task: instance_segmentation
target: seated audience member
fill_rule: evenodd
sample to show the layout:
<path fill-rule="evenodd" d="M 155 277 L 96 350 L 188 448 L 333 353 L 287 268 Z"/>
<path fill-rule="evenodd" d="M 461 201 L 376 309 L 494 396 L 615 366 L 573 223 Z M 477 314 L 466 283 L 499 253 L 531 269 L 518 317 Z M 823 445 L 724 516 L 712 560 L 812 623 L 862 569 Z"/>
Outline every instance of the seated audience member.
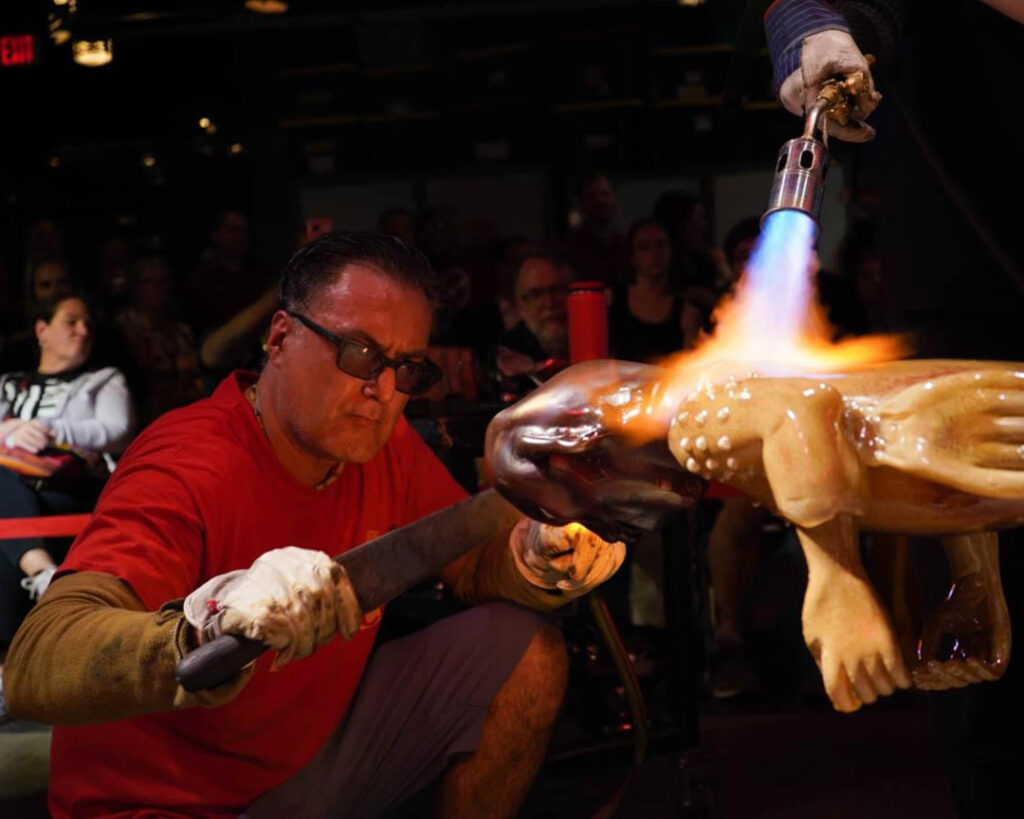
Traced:
<path fill-rule="evenodd" d="M 57 259 L 47 259 L 36 263 L 28 270 L 24 291 L 24 324 L 22 329 L 12 334 L 4 348 L 0 364 L 0 372 L 25 370 L 34 366 L 37 360 L 38 351 L 37 340 L 33 325 L 34 317 L 40 306 L 57 296 L 71 292 L 73 288 L 72 278 L 66 263 Z"/>
<path fill-rule="evenodd" d="M 836 338 L 886 331 L 889 327 L 885 289 L 875 238 L 875 224 L 868 219 L 854 222 L 841 241 L 836 253 L 837 271 L 819 270 L 816 279 L 820 300 L 834 329 Z"/>
<path fill-rule="evenodd" d="M 198 344 L 205 385 L 210 389 L 233 369 L 257 365 L 262 356 L 260 336 L 276 306 L 276 289 L 266 271 L 252 260 L 249 250 L 249 221 L 242 211 L 227 209 L 219 213 L 215 229 L 210 235 L 210 244 L 201 263 L 188 277 L 184 293 L 185 319 L 191 327 Z"/>
<path fill-rule="evenodd" d="M 715 298 L 714 288 L 717 274 L 717 267 L 711 250 L 709 236 L 709 221 L 705 205 L 698 196 L 689 191 L 668 191 L 656 201 L 654 216 L 666 229 L 674 250 L 674 261 L 680 280 L 686 283 L 688 298 L 707 311 L 713 309 Z"/>
<path fill-rule="evenodd" d="M 376 228 L 378 232 L 397 236 L 410 246 L 414 246 L 416 238 L 416 226 L 414 214 L 410 209 L 403 206 L 394 206 L 385 210 L 379 215 Z"/>
<path fill-rule="evenodd" d="M 40 309 L 34 326 L 39 353 L 38 365 L 33 371 L 0 375 L 0 518 L 23 518 L 91 510 L 108 470 L 104 455 L 117 454 L 125 447 L 133 428 L 132 404 L 123 375 L 115 368 L 91 369 L 87 365 L 93 346 L 90 308 L 80 296 L 70 294 L 58 297 Z M 68 544 L 28 537 L 0 540 L 0 651 L 5 650 L 32 600 L 38 598 L 46 588 Z"/>
<path fill-rule="evenodd" d="M 607 175 L 601 172 L 594 172 L 582 178 L 577 190 L 581 223 L 566 236 L 566 246 L 573 268 L 579 279 L 600 281 L 608 285 L 615 285 L 618 277 L 628 264 L 628 250 L 625 238 L 616 227 L 616 194 L 611 181 Z"/>
<path fill-rule="evenodd" d="M 645 219 L 633 224 L 626 241 L 630 250 L 629 284 L 615 288 L 609 313 L 609 336 L 614 358 L 654 364 L 672 353 L 694 346 L 701 328 L 703 316 L 699 309 L 685 300 L 671 272 L 672 247 L 666 232 L 657 220 Z"/>
<path fill-rule="evenodd" d="M 500 338 L 496 361 L 498 373 L 502 377 L 524 382 L 521 386 L 527 390 L 566 365 L 568 358 L 568 328 L 567 305 L 569 285 L 573 278 L 570 266 L 559 254 L 544 250 L 532 250 L 527 252 L 517 271 L 514 283 L 515 303 L 521 319 L 512 329 L 504 332 Z"/>
<path fill-rule="evenodd" d="M 151 255 L 138 258 L 130 273 L 130 305 L 116 317 L 115 326 L 141 376 L 140 420 L 143 427 L 164 412 L 189 403 L 203 396 L 203 391 L 198 352 L 192 332 L 188 325 L 171 317 L 174 281 L 166 260 L 159 256 Z"/>
<path fill-rule="evenodd" d="M 49 260 L 65 258 L 65 234 L 63 228 L 54 220 L 47 218 L 39 218 L 31 222 L 26 229 L 22 261 L 22 269 L 27 280 L 31 280 L 32 273 L 39 263 Z M 25 290 L 26 295 L 31 290 Z"/>
<path fill-rule="evenodd" d="M 135 260 L 135 248 L 126 236 L 115 234 L 103 241 L 98 248 L 94 295 L 103 311 L 103 315 L 112 318 L 127 306 L 130 296 L 130 276 Z"/>
<path fill-rule="evenodd" d="M 226 209 L 218 212 L 214 230 L 209 235 L 210 245 L 204 253 L 201 262 L 188 276 L 184 293 L 184 301 L 187 311 L 184 317 L 191 325 L 197 339 L 201 342 L 211 333 L 229 321 L 248 305 L 258 300 L 272 279 L 250 256 L 250 242 L 249 223 L 247 216 L 239 210 Z"/>

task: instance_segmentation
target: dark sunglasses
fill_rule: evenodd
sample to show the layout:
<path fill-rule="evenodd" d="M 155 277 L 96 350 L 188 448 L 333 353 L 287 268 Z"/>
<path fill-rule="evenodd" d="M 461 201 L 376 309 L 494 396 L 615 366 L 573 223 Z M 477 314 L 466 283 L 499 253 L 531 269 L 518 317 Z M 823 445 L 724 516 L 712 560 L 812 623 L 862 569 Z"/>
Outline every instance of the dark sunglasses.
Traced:
<path fill-rule="evenodd" d="M 339 370 L 351 376 L 364 380 L 374 379 L 390 366 L 395 372 L 395 387 L 400 392 L 411 395 L 422 395 L 441 379 L 443 374 L 439 367 L 429 360 L 419 361 L 408 359 L 391 359 L 378 349 L 364 342 L 338 336 L 305 316 L 288 310 L 289 315 L 337 347 L 336 365 Z"/>

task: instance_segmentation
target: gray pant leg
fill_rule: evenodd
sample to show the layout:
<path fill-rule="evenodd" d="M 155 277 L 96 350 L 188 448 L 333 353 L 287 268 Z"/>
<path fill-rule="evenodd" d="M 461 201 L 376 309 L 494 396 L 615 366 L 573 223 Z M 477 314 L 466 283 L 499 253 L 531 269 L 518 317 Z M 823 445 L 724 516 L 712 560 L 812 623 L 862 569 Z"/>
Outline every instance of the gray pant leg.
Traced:
<path fill-rule="evenodd" d="M 546 622 L 539 614 L 509 603 L 492 603 L 446 618 L 417 633 L 381 646 L 372 658 L 344 723 L 334 732 L 319 755 L 295 777 L 256 800 L 243 815 L 252 819 L 277 819 L 284 816 L 321 817 L 379 817 L 388 813 L 439 776 L 452 755 L 476 750 L 489 705 L 519 661 L 538 628 Z"/>

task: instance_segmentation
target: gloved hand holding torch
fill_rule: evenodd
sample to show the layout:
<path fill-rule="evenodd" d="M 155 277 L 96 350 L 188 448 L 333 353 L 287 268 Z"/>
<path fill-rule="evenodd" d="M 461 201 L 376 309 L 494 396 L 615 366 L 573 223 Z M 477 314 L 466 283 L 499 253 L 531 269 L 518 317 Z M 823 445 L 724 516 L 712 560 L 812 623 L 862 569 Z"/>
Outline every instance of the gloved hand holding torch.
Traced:
<path fill-rule="evenodd" d="M 864 121 L 876 108 L 881 98 L 875 90 L 871 70 L 871 59 L 863 54 L 851 35 L 845 18 L 818 0 L 781 0 L 771 6 L 765 16 L 765 25 L 770 54 L 779 88 L 779 99 L 787 110 L 798 116 L 805 116 L 830 84 L 834 88 L 838 79 L 843 84 L 843 93 L 832 100 L 827 112 L 827 133 L 845 141 L 864 142 L 874 138 L 875 130 Z"/>

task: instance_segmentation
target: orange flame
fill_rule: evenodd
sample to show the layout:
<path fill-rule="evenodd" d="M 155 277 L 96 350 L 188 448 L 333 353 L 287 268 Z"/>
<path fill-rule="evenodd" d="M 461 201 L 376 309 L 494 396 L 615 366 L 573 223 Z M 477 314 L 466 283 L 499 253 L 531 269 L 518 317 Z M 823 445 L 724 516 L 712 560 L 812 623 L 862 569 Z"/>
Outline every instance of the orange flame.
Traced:
<path fill-rule="evenodd" d="M 813 250 L 813 232 L 802 233 L 809 227 L 793 220 L 793 216 L 811 221 L 801 214 L 785 213 L 786 221 L 769 222 L 765 230 L 776 234 L 775 258 L 764 234 L 733 293 L 723 299 L 714 311 L 715 329 L 711 335 L 703 335 L 694 350 L 678 353 L 659 363 L 668 371 L 646 394 L 643 408 L 621 423 L 622 431 L 637 444 L 664 435 L 666 421 L 688 395 L 714 384 L 756 375 L 783 377 L 831 373 L 870 363 L 892 360 L 906 356 L 910 349 L 907 337 L 892 335 L 872 335 L 833 341 L 834 331 L 818 301 L 813 281 L 817 263 Z M 767 257 L 767 264 L 791 268 L 771 271 L 771 276 L 758 275 L 757 265 L 764 265 Z M 795 227 L 793 235 L 780 235 L 778 231 Z"/>

